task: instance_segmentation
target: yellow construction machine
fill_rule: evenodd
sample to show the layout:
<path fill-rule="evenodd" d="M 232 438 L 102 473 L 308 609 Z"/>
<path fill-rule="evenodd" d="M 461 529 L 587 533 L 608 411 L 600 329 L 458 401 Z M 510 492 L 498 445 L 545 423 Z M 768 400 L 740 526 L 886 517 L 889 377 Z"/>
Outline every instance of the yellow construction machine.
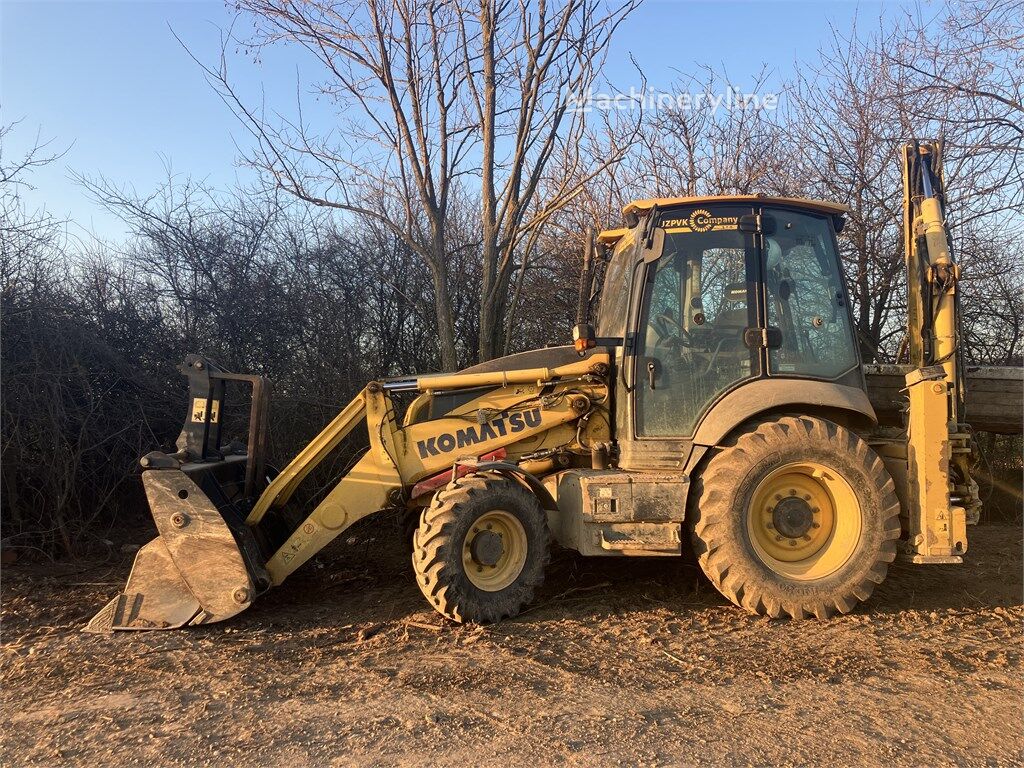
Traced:
<path fill-rule="evenodd" d="M 261 592 L 278 585 L 347 528 L 370 514 L 418 513 L 411 557 L 419 587 L 433 608 L 454 621 L 494 622 L 517 614 L 543 578 L 551 541 L 587 556 L 677 557 L 692 543 L 705 574 L 728 599 L 757 615 L 825 618 L 867 599 L 899 553 L 914 563 L 959 563 L 967 548 L 966 524 L 976 521 L 980 510 L 965 403 L 957 315 L 958 274 L 945 225 L 941 144 L 914 142 L 903 150 L 911 370 L 906 376 L 902 425 L 879 428 L 868 394 L 836 243 L 848 208 L 829 202 L 750 195 L 634 201 L 624 209 L 625 226 L 591 238 L 586 251 L 574 345 L 523 352 L 454 373 L 372 381 L 275 477 L 265 469 L 267 386 L 261 378 L 227 373 L 202 356 L 189 357 L 182 368 L 190 384 L 189 413 L 174 454 L 154 452 L 142 458 L 142 479 L 159 535 L 139 552 L 127 585 L 88 625 L 90 630 L 171 628 L 222 621 L 246 609 Z M 312 511 L 293 519 L 285 512 L 298 486 L 356 429 L 364 430 L 369 447 Z M 222 444 L 226 386 L 235 380 L 253 387 L 248 442 Z"/>

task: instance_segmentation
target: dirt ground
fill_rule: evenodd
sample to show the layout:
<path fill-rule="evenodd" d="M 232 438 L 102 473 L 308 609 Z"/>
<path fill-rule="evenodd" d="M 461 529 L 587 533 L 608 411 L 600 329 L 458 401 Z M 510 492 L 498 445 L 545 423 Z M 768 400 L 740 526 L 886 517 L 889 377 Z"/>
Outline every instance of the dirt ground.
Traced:
<path fill-rule="evenodd" d="M 1 759 L 3 765 L 351 765 L 697 764 L 816 765 L 1024 765 L 1022 646 L 1022 536 L 1019 526 L 974 528 L 967 566 L 896 566 L 870 603 L 851 615 L 827 621 L 777 622 L 750 617 L 728 604 L 684 561 L 585 560 L 569 553 L 557 553 L 535 606 L 515 620 L 487 628 L 451 625 L 429 609 L 414 584 L 399 537 L 375 531 L 341 543 L 231 622 L 181 631 L 96 636 L 80 632 L 81 625 L 121 587 L 131 561 L 64 566 L 14 565 L 3 572 Z"/>

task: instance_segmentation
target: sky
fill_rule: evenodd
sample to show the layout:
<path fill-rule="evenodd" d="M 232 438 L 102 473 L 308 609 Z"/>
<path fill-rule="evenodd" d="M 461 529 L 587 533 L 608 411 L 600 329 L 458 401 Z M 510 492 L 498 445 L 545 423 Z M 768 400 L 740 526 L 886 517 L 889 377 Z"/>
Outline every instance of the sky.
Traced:
<path fill-rule="evenodd" d="M 148 194 L 173 174 L 201 180 L 223 190 L 252 180 L 251 172 L 237 163 L 240 148 L 245 149 L 248 134 L 206 82 L 190 51 L 202 62 L 217 64 L 222 33 L 232 25 L 234 10 L 219 0 L 142 0 L 58 2 L 49 0 L 0 0 L 0 124 L 21 121 L 2 152 L 12 158 L 40 137 L 51 151 L 66 151 L 58 161 L 36 171 L 29 180 L 36 188 L 25 193 L 30 206 L 72 221 L 78 235 L 117 239 L 125 235 L 124 225 L 87 195 L 71 175 L 103 176 L 118 184 Z M 733 83 L 743 89 L 766 64 L 780 80 L 792 73 L 795 61 L 812 60 L 832 36 L 831 27 L 847 30 L 855 17 L 869 25 L 901 4 L 866 0 L 787 0 L 747 1 L 647 0 L 616 33 L 605 73 L 622 92 L 638 81 L 631 57 L 641 66 L 650 84 L 665 87 L 681 73 L 694 72 L 699 63 L 727 70 Z M 271 104 L 294 105 L 297 83 L 314 83 L 319 73 L 300 53 L 280 48 L 254 61 L 239 55 L 229 65 L 242 90 Z M 330 126 L 331 113 L 314 108 L 313 118 Z"/>

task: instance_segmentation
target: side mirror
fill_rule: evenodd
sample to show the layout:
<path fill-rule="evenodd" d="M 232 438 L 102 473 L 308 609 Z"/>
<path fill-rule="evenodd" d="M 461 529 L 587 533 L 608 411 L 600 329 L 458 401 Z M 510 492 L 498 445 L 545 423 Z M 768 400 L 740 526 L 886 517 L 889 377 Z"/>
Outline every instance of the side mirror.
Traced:
<path fill-rule="evenodd" d="M 663 252 L 665 236 L 665 230 L 660 227 L 655 227 L 651 233 L 649 242 L 644 243 L 643 258 L 643 263 L 649 263 L 655 261 L 661 257 Z"/>

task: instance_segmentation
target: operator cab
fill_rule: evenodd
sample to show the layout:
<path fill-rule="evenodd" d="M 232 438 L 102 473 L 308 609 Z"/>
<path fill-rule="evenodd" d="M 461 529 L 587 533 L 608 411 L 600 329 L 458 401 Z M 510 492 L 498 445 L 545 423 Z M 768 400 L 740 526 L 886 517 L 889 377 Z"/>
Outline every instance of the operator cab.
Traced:
<path fill-rule="evenodd" d="M 780 379 L 813 379 L 864 391 L 858 352 L 835 239 L 845 207 L 829 203 L 752 195 L 715 198 L 646 200 L 630 204 L 624 211 L 631 228 L 602 233 L 598 241 L 612 247 L 595 328 L 599 338 L 622 340 L 617 355 L 618 379 L 616 417 L 623 467 L 666 468 L 685 460 L 717 404 L 733 392 L 754 382 L 771 381 L 758 387 L 769 399 L 780 399 Z"/>

